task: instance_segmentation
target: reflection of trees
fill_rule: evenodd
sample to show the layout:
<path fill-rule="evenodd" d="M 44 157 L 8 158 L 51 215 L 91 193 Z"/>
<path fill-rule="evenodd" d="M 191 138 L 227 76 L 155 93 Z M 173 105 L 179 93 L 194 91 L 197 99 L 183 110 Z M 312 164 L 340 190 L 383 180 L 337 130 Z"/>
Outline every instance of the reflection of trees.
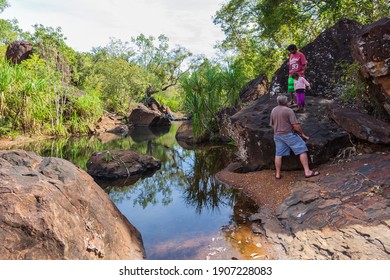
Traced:
<path fill-rule="evenodd" d="M 223 184 L 219 183 L 215 178 L 215 174 L 227 165 L 227 164 L 233 155 L 232 151 L 226 147 L 222 148 L 221 147 L 217 149 L 211 148 L 196 151 L 193 164 L 193 167 L 187 175 L 189 184 L 184 193 L 186 202 L 196 208 L 197 213 L 201 213 L 203 209 L 210 209 L 213 211 L 217 210 L 222 205 L 228 205 L 232 207 L 237 195 L 237 192 Z"/>
<path fill-rule="evenodd" d="M 153 205 L 160 203 L 167 206 L 172 200 L 172 188 L 180 186 L 184 188 L 188 183 L 184 171 L 189 165 L 187 161 L 191 156 L 191 151 L 182 149 L 178 146 L 170 147 L 157 143 L 153 143 L 153 156 L 157 158 L 161 161 L 162 165 L 160 170 L 154 173 L 152 177 L 141 179 L 133 186 L 117 187 L 110 187 L 109 193 L 111 198 L 114 202 L 120 202 L 124 200 L 132 200 L 134 204 L 140 205 L 144 208 L 150 204 Z"/>
<path fill-rule="evenodd" d="M 230 188 L 218 182 L 215 178 L 214 174 L 226 166 L 232 159 L 234 151 L 227 147 L 211 147 L 195 150 L 195 151 L 184 149 L 176 143 L 175 136 L 178 125 L 173 124 L 169 133 L 162 133 L 155 137 L 159 133 L 154 132 L 154 137 L 145 137 L 144 141 L 136 142 L 131 137 L 127 136 L 103 144 L 97 137 L 84 137 L 59 140 L 45 141 L 28 145 L 24 149 L 33 151 L 42 156 L 58 157 L 66 159 L 85 170 L 86 163 L 93 153 L 105 150 L 132 150 L 143 154 L 147 153 L 160 160 L 162 164 L 161 169 L 151 177 L 143 178 L 128 178 L 118 182 L 105 182 L 101 184 L 114 202 L 129 200 L 138 205 L 145 207 L 159 203 L 166 205 L 172 201 L 173 188 L 178 188 L 184 190 L 184 197 L 187 204 L 194 206 L 199 214 L 205 209 L 216 210 L 222 205 L 232 206 L 237 199 L 237 194 Z"/>

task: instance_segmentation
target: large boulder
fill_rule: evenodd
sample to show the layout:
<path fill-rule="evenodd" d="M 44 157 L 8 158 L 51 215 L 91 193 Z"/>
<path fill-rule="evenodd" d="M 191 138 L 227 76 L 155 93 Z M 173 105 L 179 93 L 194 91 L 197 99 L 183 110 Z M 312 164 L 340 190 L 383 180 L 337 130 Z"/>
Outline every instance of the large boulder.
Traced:
<path fill-rule="evenodd" d="M 238 153 L 239 157 L 248 170 L 253 170 L 267 168 L 274 168 L 275 145 L 273 139 L 273 129 L 269 124 L 271 111 L 277 105 L 276 98 L 267 94 L 251 105 L 241 110 L 230 118 L 230 127 L 228 131 L 230 138 L 234 140 L 238 148 Z M 327 108 L 333 101 L 318 97 L 306 96 L 307 110 L 303 113 L 297 114 L 298 119 L 304 132 L 311 138 L 307 143 L 309 150 L 309 158 L 311 164 L 316 165 L 327 162 L 331 158 L 335 156 L 342 149 L 350 146 L 348 134 L 327 117 Z M 282 168 L 286 170 L 300 169 L 301 167 L 298 157 L 293 155 L 284 158 Z"/>
<path fill-rule="evenodd" d="M 27 59 L 32 55 L 33 51 L 33 46 L 30 42 L 26 41 L 14 41 L 7 47 L 6 54 L 6 58 L 11 62 L 15 64 L 18 64 Z"/>
<path fill-rule="evenodd" d="M 128 134 L 129 130 L 128 126 L 124 124 L 123 119 L 114 114 L 110 113 L 106 115 L 105 115 L 100 118 L 99 117 L 98 123 L 94 126 L 90 125 L 89 128 L 90 133 L 94 134 L 99 135 L 107 133 L 122 135 Z"/>
<path fill-rule="evenodd" d="M 152 110 L 141 104 L 139 104 L 138 107 L 133 110 L 132 111 L 129 117 L 128 121 L 130 125 L 137 126 L 167 126 L 171 125 L 170 119 L 166 117 L 166 116 L 158 112 Z"/>
<path fill-rule="evenodd" d="M 269 83 L 267 77 L 264 75 L 259 75 L 259 76 L 247 83 L 243 88 L 239 94 L 240 99 L 240 103 L 232 107 L 221 109 L 217 114 L 217 118 L 219 130 L 219 134 L 223 137 L 225 137 L 225 140 L 228 141 L 231 127 L 231 123 L 230 118 L 232 116 L 246 106 L 252 103 L 268 92 Z"/>
<path fill-rule="evenodd" d="M 179 145 L 187 149 L 193 149 L 193 148 L 202 144 L 208 141 L 209 137 L 208 133 L 201 137 L 195 137 L 194 134 L 194 129 L 193 125 L 191 121 L 183 121 L 177 131 L 175 137 Z"/>
<path fill-rule="evenodd" d="M 363 26 L 353 20 L 342 19 L 333 26 L 321 33 L 313 42 L 304 47 L 300 50 L 307 57 L 307 67 L 305 73 L 305 77 L 312 85 L 312 90 L 307 92 L 308 95 L 337 98 L 340 94 L 339 86 L 337 82 L 343 70 L 341 64 L 353 64 L 353 60 L 350 49 L 352 40 L 360 31 Z M 270 90 L 271 95 L 279 94 L 287 92 L 288 58 L 276 73 L 271 81 Z"/>
<path fill-rule="evenodd" d="M 329 107 L 329 116 L 341 127 L 355 136 L 356 138 L 376 144 L 383 144 L 390 145 L 390 125 L 386 122 L 364 113 L 356 109 L 346 107 L 334 104 Z"/>
<path fill-rule="evenodd" d="M 376 110 L 380 109 L 390 120 L 390 38 L 390 17 L 386 17 L 362 29 L 353 40 L 353 56 L 362 66 L 362 72 L 370 86 L 368 91 L 374 101 Z"/>
<path fill-rule="evenodd" d="M 94 153 L 87 162 L 87 172 L 93 177 L 101 179 L 116 179 L 129 177 L 137 175 L 142 176 L 147 176 L 161 168 L 161 162 L 148 155 L 139 154 L 133 151 L 127 150 L 114 150 L 110 151 L 105 151 Z"/>
<path fill-rule="evenodd" d="M 268 78 L 264 75 L 259 75 L 259 76 L 252 80 L 247 84 L 245 85 L 239 94 L 240 100 L 243 103 L 250 103 L 256 100 L 267 93 L 268 92 L 269 84 Z"/>
<path fill-rule="evenodd" d="M 0 151 L 0 241 L 0 259 L 56 259 L 75 260 L 88 259 L 92 260 L 101 259 L 113 260 L 128 259 L 144 259 L 145 253 L 141 235 L 119 211 L 107 195 L 86 172 L 78 168 L 66 160 L 55 158 L 44 158 L 30 152 L 22 151 Z"/>

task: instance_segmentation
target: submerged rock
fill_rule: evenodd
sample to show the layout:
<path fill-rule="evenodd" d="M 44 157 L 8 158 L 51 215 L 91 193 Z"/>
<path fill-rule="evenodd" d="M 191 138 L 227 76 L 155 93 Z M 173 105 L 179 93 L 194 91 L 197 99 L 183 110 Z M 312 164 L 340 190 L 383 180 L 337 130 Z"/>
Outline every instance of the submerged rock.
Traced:
<path fill-rule="evenodd" d="M 127 150 L 114 150 L 110 151 L 106 151 L 94 153 L 87 162 L 87 172 L 92 176 L 101 179 L 116 179 L 134 176 L 136 175 L 143 176 L 148 176 L 161 168 L 161 162 L 148 155 L 139 154 L 133 151 Z"/>

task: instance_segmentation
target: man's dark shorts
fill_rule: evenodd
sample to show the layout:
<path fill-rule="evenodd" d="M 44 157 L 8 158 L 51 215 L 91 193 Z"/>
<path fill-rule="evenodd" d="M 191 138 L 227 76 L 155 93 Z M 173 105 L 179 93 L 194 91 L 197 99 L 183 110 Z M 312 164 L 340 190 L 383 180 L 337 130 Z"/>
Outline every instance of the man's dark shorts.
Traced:
<path fill-rule="evenodd" d="M 303 140 L 298 134 L 291 132 L 291 133 L 284 135 L 274 135 L 274 139 L 276 147 L 276 151 L 275 155 L 278 156 L 289 156 L 291 150 L 293 151 L 295 155 L 298 155 L 308 151 L 306 144 Z"/>

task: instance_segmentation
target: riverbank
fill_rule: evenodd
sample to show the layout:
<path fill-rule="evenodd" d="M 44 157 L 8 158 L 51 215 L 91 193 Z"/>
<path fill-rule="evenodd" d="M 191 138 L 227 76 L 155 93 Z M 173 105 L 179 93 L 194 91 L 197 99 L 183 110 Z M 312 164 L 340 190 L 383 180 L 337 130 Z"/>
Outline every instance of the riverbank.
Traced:
<path fill-rule="evenodd" d="M 6 150 L 12 147 L 12 148 L 16 148 L 19 146 L 38 141 L 40 141 L 48 139 L 52 139 L 55 137 L 45 136 L 32 136 L 34 137 L 26 136 L 18 136 L 14 137 L 0 138 L 0 150 Z"/>
<path fill-rule="evenodd" d="M 268 170 L 246 173 L 234 173 L 233 170 L 237 168 L 237 164 L 232 164 L 217 174 L 218 180 L 241 190 L 254 200 L 259 207 L 259 212 L 252 217 L 252 228 L 254 232 L 266 238 L 273 246 L 278 259 L 390 259 L 390 151 L 386 147 L 379 151 L 363 154 L 359 154 L 322 165 L 315 168 L 322 173 L 318 177 L 304 178 L 303 171 L 284 171 L 282 179 L 276 181 L 274 170 Z"/>

